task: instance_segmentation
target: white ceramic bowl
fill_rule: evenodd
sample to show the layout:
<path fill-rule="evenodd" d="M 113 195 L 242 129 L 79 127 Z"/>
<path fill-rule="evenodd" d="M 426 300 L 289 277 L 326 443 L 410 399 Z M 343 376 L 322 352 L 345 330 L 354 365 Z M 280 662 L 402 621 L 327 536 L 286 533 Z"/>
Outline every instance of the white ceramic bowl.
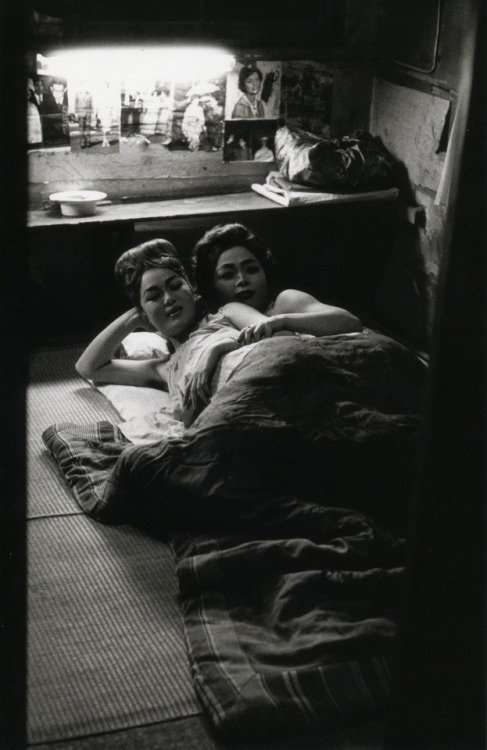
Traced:
<path fill-rule="evenodd" d="M 92 215 L 96 213 L 97 203 L 107 197 L 106 193 L 98 191 L 84 190 L 74 190 L 72 191 L 65 191 L 51 194 L 49 198 L 51 202 L 59 204 L 62 215 L 72 217 Z"/>

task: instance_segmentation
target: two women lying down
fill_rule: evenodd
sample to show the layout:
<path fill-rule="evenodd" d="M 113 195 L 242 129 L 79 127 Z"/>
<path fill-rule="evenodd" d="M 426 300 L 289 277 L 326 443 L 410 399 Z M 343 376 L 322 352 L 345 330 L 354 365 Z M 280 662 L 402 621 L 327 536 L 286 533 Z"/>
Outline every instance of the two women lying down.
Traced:
<path fill-rule="evenodd" d="M 178 416 L 188 426 L 182 438 L 163 440 L 152 445 L 132 447 L 122 453 L 108 483 L 108 493 L 91 514 L 104 521 L 138 521 L 143 513 L 165 528 L 239 528 L 245 519 L 261 517 L 264 508 L 285 498 L 352 507 L 360 512 L 404 516 L 414 474 L 414 465 L 424 371 L 420 362 L 397 341 L 362 328 L 360 321 L 347 311 L 321 303 L 303 292 L 289 289 L 274 295 L 271 254 L 254 234 L 239 224 L 212 228 L 196 245 L 193 258 L 197 288 L 203 299 L 197 296 L 171 244 L 159 239 L 124 253 L 115 268 L 134 306 L 108 326 L 87 348 L 76 365 L 79 374 L 96 382 L 148 386 L 169 390 Z M 138 361 L 119 359 L 114 355 L 126 335 L 138 328 L 155 329 L 165 338 L 172 353 L 169 358 Z"/>
<path fill-rule="evenodd" d="M 195 415 L 209 400 L 213 389 L 225 382 L 246 353 L 249 345 L 274 336 L 309 334 L 320 336 L 361 330 L 360 320 L 347 311 L 321 303 L 309 294 L 289 289 L 274 295 L 273 275 L 274 263 L 270 251 L 256 235 L 241 224 L 218 226 L 207 232 L 194 249 L 194 269 L 197 287 L 202 296 L 197 296 L 172 244 L 163 239 L 147 242 L 124 253 L 116 264 L 115 273 L 125 289 L 134 306 L 115 320 L 94 339 L 75 365 L 79 374 L 98 383 L 146 386 L 169 390 L 176 406 L 176 416 L 189 425 Z M 117 359 L 116 354 L 124 338 L 135 329 L 155 330 L 166 340 L 173 355 L 169 360 L 155 358 L 143 361 Z M 239 349 L 246 349 L 238 355 L 222 362 L 224 356 Z"/>
<path fill-rule="evenodd" d="M 196 246 L 194 256 L 198 298 L 170 244 L 160 240 L 130 250 L 117 262 L 117 273 L 129 293 L 133 307 L 108 326 L 86 349 L 76 366 L 81 375 L 99 382 L 168 388 L 187 427 L 179 435 L 135 446 L 111 423 L 53 425 L 43 436 L 83 511 L 100 522 L 138 525 L 157 535 L 169 533 L 175 557 L 182 613 L 195 688 L 215 727 L 227 737 L 269 739 L 274 747 L 277 734 L 301 738 L 309 728 L 346 726 L 383 715 L 387 708 L 395 633 L 394 617 L 400 598 L 405 552 L 403 533 L 414 470 L 423 374 L 422 364 L 405 348 L 391 339 L 363 328 L 353 315 L 293 289 L 274 294 L 271 256 L 253 234 L 238 224 L 210 230 Z M 166 339 L 171 356 L 135 362 L 115 357 L 118 346 L 136 328 L 156 329 Z"/>

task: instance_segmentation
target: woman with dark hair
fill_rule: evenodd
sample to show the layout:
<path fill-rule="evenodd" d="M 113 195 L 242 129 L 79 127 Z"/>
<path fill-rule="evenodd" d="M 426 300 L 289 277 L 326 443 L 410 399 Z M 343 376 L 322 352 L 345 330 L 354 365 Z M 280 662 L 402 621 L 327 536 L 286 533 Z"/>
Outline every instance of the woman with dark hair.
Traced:
<path fill-rule="evenodd" d="M 123 253 L 115 264 L 115 276 L 135 306 L 139 305 L 140 299 L 140 288 L 141 278 L 144 272 L 150 268 L 165 267 L 167 258 L 173 258 L 181 265 L 176 249 L 169 241 L 161 238 L 145 242 Z"/>
<path fill-rule="evenodd" d="M 238 83 L 238 87 L 242 95 L 235 105 L 232 114 L 232 119 L 246 119 L 265 118 L 265 112 L 264 105 L 258 96 L 262 85 L 263 77 L 262 71 L 255 65 L 247 65 L 242 67 L 239 73 Z"/>
<path fill-rule="evenodd" d="M 117 261 L 115 267 L 115 276 L 122 285 L 134 306 L 109 324 L 88 346 L 76 364 L 76 369 L 82 377 L 101 383 L 111 383 L 158 387 L 167 388 L 166 362 L 156 359 L 136 361 L 116 358 L 116 353 L 123 339 L 130 333 L 137 329 L 158 331 L 167 342 L 170 350 L 175 351 L 187 337 L 189 333 L 197 324 L 196 298 L 192 286 L 172 244 L 163 239 L 146 242 L 125 252 Z"/>
<path fill-rule="evenodd" d="M 168 391 L 180 400 L 181 412 L 186 403 L 196 404 L 207 403 L 210 396 L 210 382 L 222 355 L 238 347 L 237 339 L 238 333 L 226 319 L 212 324 L 211 315 L 207 317 L 173 245 L 165 239 L 147 241 L 127 251 L 117 261 L 114 272 L 134 306 L 112 321 L 88 346 L 76 363 L 76 370 L 83 377 L 99 383 L 153 387 Z M 157 331 L 166 341 L 171 356 L 139 360 L 132 360 L 116 356 L 120 346 L 126 336 L 138 329 Z"/>
<path fill-rule="evenodd" d="M 308 334 L 319 336 L 360 331 L 362 326 L 359 320 L 347 310 L 322 303 L 311 295 L 294 289 L 281 290 L 277 296 L 274 284 L 274 263 L 271 252 L 257 235 L 243 225 L 236 223 L 216 226 L 208 231 L 193 249 L 193 268 L 197 289 L 212 312 L 218 309 L 240 332 L 239 343 L 249 344 L 275 335 Z"/>

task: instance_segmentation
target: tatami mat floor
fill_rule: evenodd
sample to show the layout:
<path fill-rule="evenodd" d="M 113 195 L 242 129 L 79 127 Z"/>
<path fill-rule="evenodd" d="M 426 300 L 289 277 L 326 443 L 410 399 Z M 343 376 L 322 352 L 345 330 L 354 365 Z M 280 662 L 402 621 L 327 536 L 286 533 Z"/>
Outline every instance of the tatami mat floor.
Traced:
<path fill-rule="evenodd" d="M 167 543 L 127 526 L 110 527 L 98 524 L 82 514 L 41 440 L 42 431 L 53 422 L 73 421 L 81 424 L 104 419 L 119 423 L 120 417 L 107 400 L 75 374 L 74 365 L 81 349 L 68 349 L 34 353 L 32 357 L 27 406 L 28 491 L 28 738 L 29 744 L 75 742 L 78 738 L 196 716 L 201 711 L 192 683 L 184 639 L 172 553 Z"/>

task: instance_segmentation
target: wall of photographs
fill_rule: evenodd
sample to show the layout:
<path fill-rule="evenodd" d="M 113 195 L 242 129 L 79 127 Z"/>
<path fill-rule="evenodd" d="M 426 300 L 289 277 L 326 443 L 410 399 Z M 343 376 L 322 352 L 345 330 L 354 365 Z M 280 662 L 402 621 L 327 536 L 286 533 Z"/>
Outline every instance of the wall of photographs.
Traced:
<path fill-rule="evenodd" d="M 312 61 L 226 60 L 222 71 L 216 66 L 206 72 L 199 65 L 194 73 L 180 65 L 171 67 L 153 55 L 148 63 L 131 67 L 90 65 L 80 58 L 76 65 L 60 61 L 37 55 L 35 70 L 31 70 L 27 85 L 28 107 L 28 150 L 33 151 L 60 150 L 109 156 L 119 154 L 145 152 L 161 155 L 167 152 L 218 152 L 223 162 L 274 162 L 274 136 L 278 127 L 285 124 L 302 128 L 326 137 L 330 135 L 333 82 L 333 67 Z"/>

